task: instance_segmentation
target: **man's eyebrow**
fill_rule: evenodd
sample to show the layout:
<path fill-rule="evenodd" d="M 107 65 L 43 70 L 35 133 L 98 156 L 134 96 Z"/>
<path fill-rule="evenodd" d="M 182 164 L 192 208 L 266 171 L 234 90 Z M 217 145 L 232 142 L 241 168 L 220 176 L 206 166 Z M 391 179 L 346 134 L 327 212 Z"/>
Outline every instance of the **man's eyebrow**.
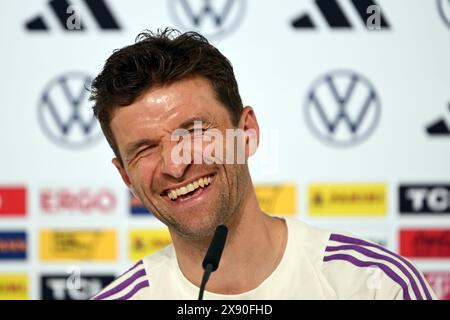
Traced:
<path fill-rule="evenodd" d="M 125 152 L 124 150 L 125 156 L 128 156 L 134 154 L 137 150 L 143 146 L 147 145 L 151 145 L 156 143 L 155 141 L 147 138 L 144 138 L 128 144 L 128 145 L 125 146 Z"/>
<path fill-rule="evenodd" d="M 124 151 L 124 153 L 125 157 L 129 156 L 133 154 L 140 148 L 143 146 L 156 144 L 157 142 L 151 139 L 145 138 L 132 142 L 125 146 Z M 196 121 L 202 122 L 202 126 L 204 124 L 209 124 L 210 122 L 199 116 L 195 116 L 184 121 L 178 126 L 178 128 L 187 129 L 193 127 Z"/>
<path fill-rule="evenodd" d="M 182 122 L 179 126 L 179 128 L 186 129 L 194 126 L 195 122 L 197 121 L 202 123 L 203 126 L 203 124 L 207 124 L 210 122 L 199 116 L 195 116 L 195 117 L 190 118 Z"/>

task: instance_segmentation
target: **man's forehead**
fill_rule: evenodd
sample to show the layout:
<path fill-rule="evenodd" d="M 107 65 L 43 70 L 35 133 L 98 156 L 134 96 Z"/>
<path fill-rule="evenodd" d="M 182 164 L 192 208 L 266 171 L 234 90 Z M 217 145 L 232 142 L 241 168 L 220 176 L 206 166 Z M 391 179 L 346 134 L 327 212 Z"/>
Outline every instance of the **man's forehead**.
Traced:
<path fill-rule="evenodd" d="M 186 108 L 182 107 L 174 109 L 169 113 L 164 116 L 154 115 L 154 112 L 146 113 L 137 113 L 130 117 L 126 117 L 118 116 L 110 123 L 114 134 L 119 145 L 129 144 L 139 139 L 146 138 L 157 140 L 179 128 L 183 128 L 187 129 L 194 126 L 197 122 L 201 122 L 202 127 L 208 126 L 212 123 L 215 123 L 226 120 L 221 118 L 227 117 L 226 109 L 224 114 L 211 112 L 211 108 L 206 108 L 194 107 Z M 222 106 L 209 106 L 214 109 L 222 109 Z M 124 109 L 129 108 L 124 106 Z"/>
<path fill-rule="evenodd" d="M 168 85 L 155 87 L 142 94 L 138 99 L 128 106 L 117 108 L 113 114 L 113 120 L 119 116 L 120 118 L 129 116 L 133 117 L 137 115 L 142 116 L 146 115 L 146 120 L 158 122 L 175 118 L 185 117 L 194 112 L 200 112 L 204 109 L 208 109 L 212 108 L 212 104 L 218 103 L 209 81 L 200 77 L 193 77 L 181 80 Z"/>
<path fill-rule="evenodd" d="M 126 129 L 134 132 L 140 128 L 145 129 L 150 129 L 152 126 L 155 129 L 162 128 L 171 129 L 175 129 L 179 127 L 184 127 L 195 121 L 199 121 L 206 122 L 222 116 L 211 111 L 212 108 L 216 108 L 219 106 L 212 106 L 206 109 L 199 106 L 180 106 L 172 108 L 168 111 L 164 111 L 156 112 L 150 108 L 142 105 L 142 109 L 135 112 L 117 112 L 111 122 L 112 129 Z M 125 109 L 128 107 L 122 107 Z"/>

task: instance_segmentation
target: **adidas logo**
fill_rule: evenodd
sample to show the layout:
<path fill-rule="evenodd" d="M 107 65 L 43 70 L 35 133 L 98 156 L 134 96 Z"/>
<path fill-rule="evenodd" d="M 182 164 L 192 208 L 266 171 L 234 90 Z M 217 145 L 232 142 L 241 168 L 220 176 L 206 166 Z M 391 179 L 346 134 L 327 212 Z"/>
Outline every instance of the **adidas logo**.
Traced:
<path fill-rule="evenodd" d="M 343 2 L 339 2 L 335 0 L 315 0 L 315 5 L 328 26 L 333 29 L 353 29 L 353 25 L 351 19 L 352 14 L 344 9 L 349 6 L 342 6 Z M 361 20 L 364 27 L 371 30 L 378 29 L 390 29 L 390 26 L 385 16 L 381 12 L 381 7 L 371 0 L 347 0 L 350 6 L 352 6 Z M 310 14 L 305 13 L 292 21 L 292 26 L 297 29 L 317 29 L 318 27 L 315 21 L 311 18 Z"/>
<path fill-rule="evenodd" d="M 73 5 L 66 0 L 50 0 L 48 5 L 56 18 L 58 22 L 65 31 L 86 31 L 86 26 L 81 21 L 81 11 L 78 6 Z M 121 28 L 111 11 L 103 0 L 84 0 L 79 2 L 84 4 L 91 14 L 93 19 L 95 20 L 99 28 L 103 30 L 120 30 Z M 48 31 L 50 29 L 43 15 L 39 15 L 25 23 L 25 29 L 32 31 Z"/>
<path fill-rule="evenodd" d="M 435 136 L 450 136 L 450 127 L 448 123 L 445 118 L 446 117 L 442 117 L 426 127 L 426 132 L 427 130 L 428 135 Z M 450 110 L 450 103 L 449 105 L 449 112 Z"/>

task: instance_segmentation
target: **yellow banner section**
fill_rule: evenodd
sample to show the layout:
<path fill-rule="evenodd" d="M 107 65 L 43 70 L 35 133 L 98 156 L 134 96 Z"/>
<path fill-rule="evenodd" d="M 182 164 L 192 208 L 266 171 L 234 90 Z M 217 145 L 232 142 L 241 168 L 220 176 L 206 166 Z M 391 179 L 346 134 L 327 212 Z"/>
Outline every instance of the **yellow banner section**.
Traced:
<path fill-rule="evenodd" d="M 270 214 L 281 215 L 285 215 L 292 216 L 297 214 L 297 192 L 295 184 L 256 184 L 255 189 L 256 195 L 261 208 L 265 212 Z"/>
<path fill-rule="evenodd" d="M 117 257 L 117 236 L 115 230 L 60 230 L 56 231 L 52 230 L 41 230 L 40 235 L 40 256 L 43 261 L 105 261 L 114 261 Z"/>
<path fill-rule="evenodd" d="M 309 212 L 311 216 L 349 216 L 353 217 L 358 216 L 385 216 L 387 212 L 387 189 L 386 184 L 380 183 L 358 183 L 352 184 L 311 184 L 308 191 L 309 207 Z"/>
<path fill-rule="evenodd" d="M 25 274 L 11 274 L 0 274 L 0 300 L 28 300 L 28 276 Z"/>
<path fill-rule="evenodd" d="M 172 242 L 169 231 L 166 227 L 165 229 L 134 229 L 129 231 L 129 259 L 133 261 L 139 260 L 148 255 L 153 253 L 162 248 L 168 245 Z"/>

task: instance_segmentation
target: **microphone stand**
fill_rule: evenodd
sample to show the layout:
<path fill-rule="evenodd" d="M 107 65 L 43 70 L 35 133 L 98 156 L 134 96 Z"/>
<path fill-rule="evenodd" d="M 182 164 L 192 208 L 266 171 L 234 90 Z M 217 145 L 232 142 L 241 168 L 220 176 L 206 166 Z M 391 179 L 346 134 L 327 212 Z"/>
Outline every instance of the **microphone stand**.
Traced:
<path fill-rule="evenodd" d="M 200 287 L 199 295 L 198 300 L 203 300 L 203 295 L 207 281 L 208 281 L 213 268 L 212 264 L 208 264 L 204 270 L 204 275 L 203 273 L 202 281 Z"/>
<path fill-rule="evenodd" d="M 200 287 L 198 300 L 203 300 L 203 294 L 208 280 L 212 272 L 216 271 L 218 267 L 225 244 L 227 236 L 228 230 L 225 225 L 219 225 L 216 229 L 211 242 L 204 259 L 202 265 L 204 269 L 204 273 L 202 279 Z"/>

